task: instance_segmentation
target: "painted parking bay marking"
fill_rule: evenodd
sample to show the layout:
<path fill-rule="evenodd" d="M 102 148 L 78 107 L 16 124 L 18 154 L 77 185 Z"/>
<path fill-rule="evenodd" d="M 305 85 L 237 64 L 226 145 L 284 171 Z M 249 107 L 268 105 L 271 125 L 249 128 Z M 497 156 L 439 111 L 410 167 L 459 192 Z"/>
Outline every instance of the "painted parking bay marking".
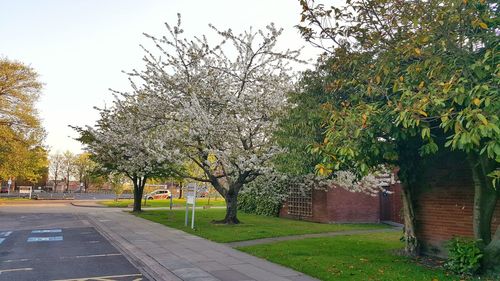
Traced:
<path fill-rule="evenodd" d="M 59 233 L 63 231 L 60 229 L 46 229 L 44 230 L 34 230 L 30 233 L 32 233 Z"/>
<path fill-rule="evenodd" d="M 44 242 L 59 241 L 63 241 L 63 236 L 55 236 L 51 237 L 29 237 L 27 241 L 28 242 Z"/>
<path fill-rule="evenodd" d="M 5 237 L 7 237 L 13 232 L 11 231 L 2 231 L 4 232 L 0 232 L 0 239 L 0 243 L 1 245 L 3 241 L 4 242 L 6 238 Z M 2 237 L 3 237 L 5 238 L 1 238 Z"/>
<path fill-rule="evenodd" d="M 104 276 L 88 277 L 72 279 L 67 279 L 53 280 L 56 281 L 83 281 L 98 280 L 109 281 L 118 280 L 122 278 L 131 277 L 137 277 L 134 281 L 138 280 L 138 281 L 142 280 L 142 274 L 125 274 L 127 275 L 122 275 Z"/>
<path fill-rule="evenodd" d="M 13 269 L 6 269 L 0 270 L 0 274 L 8 272 L 23 271 L 31 271 L 34 269 L 32 268 L 15 268 Z"/>

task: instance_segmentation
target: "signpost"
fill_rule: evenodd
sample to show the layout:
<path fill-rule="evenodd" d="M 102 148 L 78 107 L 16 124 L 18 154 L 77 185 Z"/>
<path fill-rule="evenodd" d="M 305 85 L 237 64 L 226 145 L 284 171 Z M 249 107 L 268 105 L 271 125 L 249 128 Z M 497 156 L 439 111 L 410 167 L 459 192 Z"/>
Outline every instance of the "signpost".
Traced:
<path fill-rule="evenodd" d="M 32 186 L 19 186 L 19 192 L 20 196 L 22 194 L 29 194 L 29 199 L 31 199 L 32 193 Z"/>
<path fill-rule="evenodd" d="M 8 185 L 8 195 L 10 195 L 10 190 L 12 182 L 13 181 L 9 178 L 7 183 Z"/>
<path fill-rule="evenodd" d="M 192 205 L 192 213 L 191 224 L 191 228 L 194 229 L 195 214 L 196 196 L 197 188 L 196 184 L 188 184 L 187 188 L 186 199 L 186 205 L 185 222 L 185 226 L 188 226 L 189 216 L 189 205 Z"/>
<path fill-rule="evenodd" d="M 173 207 L 173 194 L 170 188 L 170 199 L 169 197 L 170 203 L 170 207 L 169 205 L 171 211 Z"/>

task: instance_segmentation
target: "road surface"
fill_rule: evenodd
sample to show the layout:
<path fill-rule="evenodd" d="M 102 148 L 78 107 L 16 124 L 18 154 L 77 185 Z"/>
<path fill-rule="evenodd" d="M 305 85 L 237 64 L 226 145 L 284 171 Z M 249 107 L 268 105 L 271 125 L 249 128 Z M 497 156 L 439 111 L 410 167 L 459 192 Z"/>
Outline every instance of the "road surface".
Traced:
<path fill-rule="evenodd" d="M 101 280 L 133 281 L 146 280 L 142 275 L 111 243 L 92 227 L 90 223 L 77 213 L 61 213 L 60 211 L 66 209 L 62 205 L 41 209 L 36 206 L 0 208 L 0 281 L 56 280 L 76 280 L 80 281 Z M 42 209 L 44 213 L 39 213 Z"/>

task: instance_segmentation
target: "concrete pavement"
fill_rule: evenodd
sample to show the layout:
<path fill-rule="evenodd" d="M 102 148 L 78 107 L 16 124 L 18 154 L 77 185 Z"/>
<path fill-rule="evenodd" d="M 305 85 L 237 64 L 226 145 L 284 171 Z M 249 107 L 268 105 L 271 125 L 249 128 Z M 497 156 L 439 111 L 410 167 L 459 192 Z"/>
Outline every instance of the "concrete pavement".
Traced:
<path fill-rule="evenodd" d="M 74 214 L 87 226 L 94 227 L 137 268 L 150 280 L 178 281 L 180 280 L 191 281 L 303 281 L 317 280 L 303 274 L 233 249 L 229 246 L 209 241 L 205 239 L 143 219 L 133 216 L 118 209 L 108 208 L 76 207 L 68 203 L 49 206 L 44 205 L 6 206 L 0 206 L 0 218 L 5 215 L 12 214 L 31 213 Z"/>
<path fill-rule="evenodd" d="M 233 249 L 228 246 L 210 241 L 193 235 L 133 216 L 123 212 L 105 212 L 88 216 L 89 221 L 102 233 L 128 256 L 134 258 L 133 262 L 141 269 L 149 272 L 151 276 L 157 280 L 216 281 L 248 281 L 252 280 L 267 281 L 280 281 L 317 280 L 303 274 Z"/>

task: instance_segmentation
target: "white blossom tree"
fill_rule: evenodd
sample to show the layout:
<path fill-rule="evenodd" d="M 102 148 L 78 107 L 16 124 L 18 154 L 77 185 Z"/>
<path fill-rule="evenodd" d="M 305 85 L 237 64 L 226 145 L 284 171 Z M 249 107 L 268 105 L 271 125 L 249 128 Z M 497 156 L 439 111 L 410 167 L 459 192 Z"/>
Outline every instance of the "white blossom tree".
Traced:
<path fill-rule="evenodd" d="M 269 161 L 279 149 L 271 137 L 274 129 L 287 103 L 285 94 L 291 89 L 293 78 L 288 62 L 297 61 L 299 52 L 290 50 L 280 51 L 276 47 L 281 31 L 271 24 L 265 30 L 249 31 L 236 35 L 231 30 L 220 31 L 212 27 L 221 40 L 220 44 L 211 47 L 205 37 L 195 37 L 191 40 L 184 38 L 179 19 L 175 27 L 167 26 L 168 35 L 160 38 L 148 35 L 156 45 L 159 54 L 146 50 L 145 62 L 147 69 L 130 73 L 135 92 L 131 94 L 121 93 L 126 99 L 133 95 L 140 97 L 142 120 L 146 120 L 150 124 L 144 126 L 158 138 L 148 142 L 147 150 L 155 155 L 156 159 L 181 165 L 187 161 L 195 163 L 205 174 L 202 178 L 177 169 L 176 172 L 183 177 L 211 183 L 226 201 L 227 206 L 226 217 L 219 223 L 234 224 L 240 223 L 237 217 L 237 195 L 244 186 L 269 169 L 270 165 Z"/>
<path fill-rule="evenodd" d="M 133 212 L 141 212 L 141 200 L 143 196 L 144 187 L 148 179 L 159 176 L 170 176 L 170 170 L 168 163 L 157 158 L 155 154 L 148 150 L 149 142 L 158 138 L 154 136 L 153 131 L 148 130 L 148 124 L 145 119 L 142 119 L 139 113 L 141 104 L 133 96 L 129 96 L 129 98 L 124 100 L 116 100 L 110 109 L 100 109 L 100 118 L 94 127 L 87 126 L 86 128 L 74 127 L 80 134 L 79 140 L 85 145 L 85 150 L 92 155 L 92 159 L 100 165 L 101 172 L 108 174 L 124 173 L 132 182 L 134 187 L 134 201 Z"/>

